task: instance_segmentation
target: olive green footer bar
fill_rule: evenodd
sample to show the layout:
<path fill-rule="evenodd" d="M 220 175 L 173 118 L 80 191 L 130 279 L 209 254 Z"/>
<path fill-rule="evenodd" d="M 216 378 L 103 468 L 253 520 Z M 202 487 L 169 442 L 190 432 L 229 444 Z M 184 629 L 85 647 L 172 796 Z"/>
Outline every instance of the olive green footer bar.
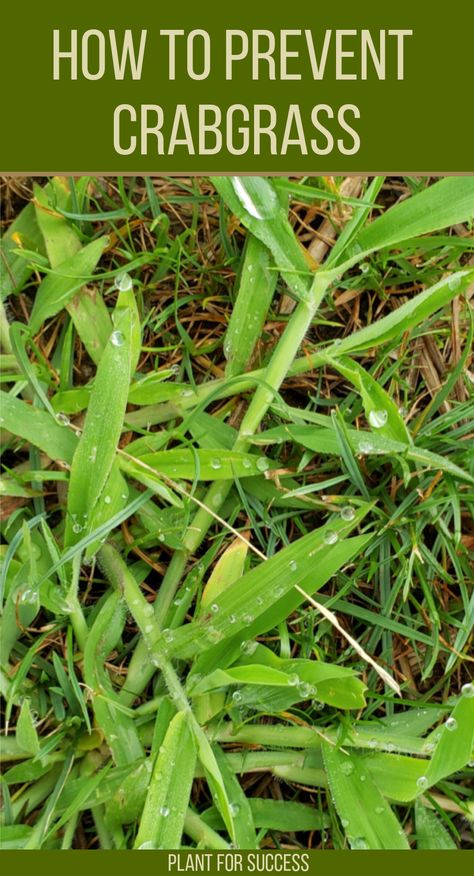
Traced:
<path fill-rule="evenodd" d="M 178 874 L 183 873 L 224 874 L 300 874 L 334 876 L 349 874 L 354 876 L 380 876 L 383 868 L 383 876 L 399 875 L 402 867 L 404 876 L 417 876 L 421 873 L 428 873 L 432 876 L 439 872 L 445 874 L 451 866 L 456 873 L 468 872 L 467 851 L 419 851 L 411 855 L 401 851 L 299 851 L 284 849 L 279 850 L 239 851 L 148 851 L 146 855 L 124 851 L 92 851 L 72 850 L 62 853 L 58 851 L 4 851 L 1 858 L 5 873 L 20 876 L 24 873 L 53 876 L 85 876 L 96 876 L 130 874 L 132 867 L 134 874 Z"/>

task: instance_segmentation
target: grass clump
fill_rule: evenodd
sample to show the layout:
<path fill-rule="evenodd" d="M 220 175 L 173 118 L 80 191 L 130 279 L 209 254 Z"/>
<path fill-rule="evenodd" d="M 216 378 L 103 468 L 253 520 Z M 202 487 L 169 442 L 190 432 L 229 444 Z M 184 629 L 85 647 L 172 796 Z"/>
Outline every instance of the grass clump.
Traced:
<path fill-rule="evenodd" d="M 3 495 L 1 691 L 6 705 L 2 746 L 4 804 L 1 840 L 4 848 L 353 848 L 385 849 L 462 848 L 472 843 L 469 779 L 473 756 L 474 688 L 470 679 L 472 624 L 473 471 L 471 349 L 473 178 L 422 179 L 82 179 L 5 182 L 1 327 Z"/>

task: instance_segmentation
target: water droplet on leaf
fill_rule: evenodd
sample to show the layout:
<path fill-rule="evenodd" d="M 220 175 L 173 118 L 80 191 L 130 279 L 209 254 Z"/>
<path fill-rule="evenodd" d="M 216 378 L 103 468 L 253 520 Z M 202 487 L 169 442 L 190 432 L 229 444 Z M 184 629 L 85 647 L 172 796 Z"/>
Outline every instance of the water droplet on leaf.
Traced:
<path fill-rule="evenodd" d="M 350 506 L 346 506 L 341 509 L 340 515 L 341 514 L 342 519 L 349 522 L 355 519 L 355 509 Z"/>
<path fill-rule="evenodd" d="M 380 409 L 378 410 L 371 410 L 368 416 L 368 420 L 371 426 L 376 429 L 380 429 L 386 425 L 388 418 L 388 411 L 385 409 Z"/>
<path fill-rule="evenodd" d="M 116 330 L 111 333 L 110 340 L 113 346 L 117 347 L 121 347 L 124 343 L 124 334 L 120 331 Z"/>

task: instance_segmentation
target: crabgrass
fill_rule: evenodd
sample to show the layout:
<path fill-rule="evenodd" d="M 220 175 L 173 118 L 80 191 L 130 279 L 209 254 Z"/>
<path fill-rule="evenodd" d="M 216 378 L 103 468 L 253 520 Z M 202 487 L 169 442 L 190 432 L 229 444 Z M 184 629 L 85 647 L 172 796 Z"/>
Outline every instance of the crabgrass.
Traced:
<path fill-rule="evenodd" d="M 471 355 L 472 337 L 474 179 L 338 178 L 81 179 L 5 182 L 1 312 L 2 442 L 1 690 L 4 701 L 2 847 L 30 849 L 270 848 L 398 849 L 463 848 L 472 844 L 473 805 L 470 796 L 474 727 L 472 562 L 474 482 Z"/>

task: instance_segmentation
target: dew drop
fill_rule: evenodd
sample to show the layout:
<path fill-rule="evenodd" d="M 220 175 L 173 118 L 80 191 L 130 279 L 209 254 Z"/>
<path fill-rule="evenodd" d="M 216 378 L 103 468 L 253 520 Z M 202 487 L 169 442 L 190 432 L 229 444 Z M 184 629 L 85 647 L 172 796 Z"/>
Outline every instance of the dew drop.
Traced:
<path fill-rule="evenodd" d="M 240 806 L 236 803 L 230 803 L 229 805 L 229 809 L 232 816 L 234 817 L 238 815 L 240 811 Z"/>
<path fill-rule="evenodd" d="M 243 697 L 242 693 L 238 690 L 237 690 L 233 692 L 232 696 L 232 700 L 237 703 L 242 701 Z"/>
<path fill-rule="evenodd" d="M 170 813 L 170 809 L 166 806 L 162 806 L 159 811 L 160 815 L 165 818 L 167 818 L 168 817 Z"/>
<path fill-rule="evenodd" d="M 348 776 L 352 774 L 354 770 L 354 766 L 352 762 L 350 761 L 346 761 L 342 763 L 341 764 L 341 772 L 346 776 Z"/>
<path fill-rule="evenodd" d="M 66 426 L 70 425 L 70 421 L 68 416 L 65 414 L 61 412 L 57 413 L 55 418 L 57 423 L 62 426 Z"/>
<path fill-rule="evenodd" d="M 289 563 L 289 567 L 291 571 L 296 571 L 298 567 L 296 562 L 295 560 L 291 560 Z"/>
<path fill-rule="evenodd" d="M 304 682 L 299 685 L 299 692 L 301 696 L 305 699 L 307 699 L 310 695 L 314 694 L 314 689 L 312 685 L 308 683 Z"/>
<path fill-rule="evenodd" d="M 324 538 L 324 542 L 328 545 L 333 545 L 337 543 L 338 539 L 338 533 L 333 530 L 329 530 L 325 533 Z"/>
<path fill-rule="evenodd" d="M 349 827 L 349 822 L 347 819 L 343 818 L 341 820 L 341 826 L 345 829 Z"/>
<path fill-rule="evenodd" d="M 446 720 L 445 724 L 445 728 L 449 731 L 455 731 L 458 726 L 457 721 L 454 717 L 450 717 Z"/>
<path fill-rule="evenodd" d="M 92 463 L 96 461 L 97 452 L 97 448 L 95 445 L 91 450 L 91 451 L 88 458 L 90 463 L 91 461 Z"/>
<path fill-rule="evenodd" d="M 32 589 L 26 589 L 21 596 L 21 603 L 29 605 L 33 605 L 37 602 L 38 598 L 37 593 Z"/>
<path fill-rule="evenodd" d="M 219 611 L 219 607 L 217 603 L 214 603 L 210 605 L 211 612 L 216 613 Z"/>
<path fill-rule="evenodd" d="M 361 441 L 359 445 L 359 450 L 361 454 L 369 454 L 374 451 L 374 447 L 370 442 L 366 441 Z"/>
<path fill-rule="evenodd" d="M 168 643 L 172 643 L 174 639 L 174 635 L 172 630 L 168 629 L 164 629 L 162 633 L 164 640 Z"/>
<path fill-rule="evenodd" d="M 381 409 L 379 410 L 371 410 L 368 416 L 368 420 L 371 426 L 376 429 L 380 429 L 386 425 L 388 418 L 388 411 L 385 409 Z"/>
<path fill-rule="evenodd" d="M 124 343 L 124 334 L 120 331 L 116 330 L 111 333 L 110 340 L 113 346 L 117 347 L 121 347 Z"/>
<path fill-rule="evenodd" d="M 461 689 L 461 691 L 462 695 L 468 698 L 472 698 L 474 695 L 474 684 L 469 682 L 469 683 L 464 684 Z"/>
<path fill-rule="evenodd" d="M 72 527 L 72 529 L 73 533 L 78 534 L 82 532 L 83 528 L 80 523 L 74 523 Z"/>
<path fill-rule="evenodd" d="M 246 458 L 244 458 L 243 463 L 242 461 L 243 468 L 247 469 L 247 470 L 252 468 L 252 463 L 250 459 Z"/>
<path fill-rule="evenodd" d="M 110 496 L 106 495 L 104 498 L 104 503 L 108 505 L 108 504 L 112 503 L 110 502 L 112 501 Z"/>
<path fill-rule="evenodd" d="M 228 619 L 230 624 L 234 624 L 236 621 L 236 616 L 233 614 L 231 614 Z"/>
<path fill-rule="evenodd" d="M 267 459 L 263 457 L 261 457 L 257 459 L 256 464 L 257 469 L 262 472 L 266 471 L 269 467 L 269 463 Z"/>
<path fill-rule="evenodd" d="M 355 512 L 354 508 L 348 505 L 349 506 L 344 506 L 341 510 L 340 514 L 341 518 L 345 521 L 350 521 L 354 520 L 355 516 Z"/>
<path fill-rule="evenodd" d="M 300 682 L 299 676 L 296 674 L 292 674 L 288 676 L 288 685 L 291 686 L 298 686 Z"/>
<path fill-rule="evenodd" d="M 383 806 L 377 806 L 375 809 L 375 813 L 379 815 L 383 814 L 385 811 L 385 807 Z"/>
<path fill-rule="evenodd" d="M 417 787 L 421 790 L 423 790 L 427 788 L 429 783 L 427 777 L 425 776 L 421 776 L 417 779 L 416 783 Z"/>
<path fill-rule="evenodd" d="M 223 637 L 223 633 L 213 627 L 209 627 L 207 633 L 207 637 L 210 642 L 216 645 Z"/>
<path fill-rule="evenodd" d="M 132 288 L 132 280 L 130 276 L 127 272 L 121 272 L 116 276 L 115 281 L 115 286 L 118 291 L 127 291 Z"/>
<path fill-rule="evenodd" d="M 215 470 L 219 470 L 221 467 L 221 463 L 219 459 L 218 458 L 214 458 L 212 459 L 211 460 L 211 468 Z"/>
<path fill-rule="evenodd" d="M 355 837 L 350 840 L 351 846 L 352 849 L 357 850 L 364 850 L 368 848 L 367 842 L 366 842 L 364 838 L 360 837 Z"/>

